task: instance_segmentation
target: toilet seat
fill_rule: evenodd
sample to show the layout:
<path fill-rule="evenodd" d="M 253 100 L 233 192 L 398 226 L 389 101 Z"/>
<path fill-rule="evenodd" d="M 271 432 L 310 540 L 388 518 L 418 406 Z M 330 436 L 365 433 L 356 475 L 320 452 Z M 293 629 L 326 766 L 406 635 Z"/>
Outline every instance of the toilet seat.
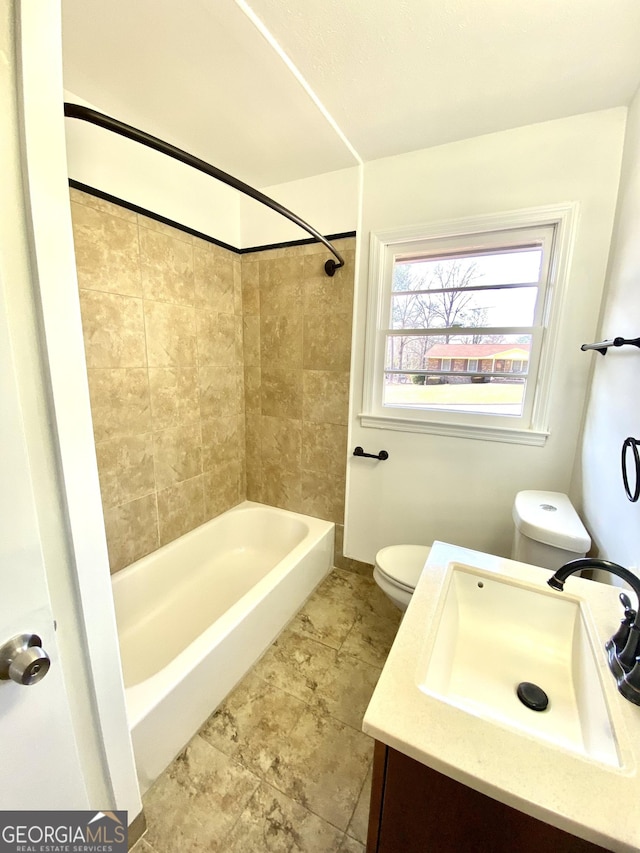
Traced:
<path fill-rule="evenodd" d="M 381 575 L 392 585 L 410 594 L 414 591 L 431 549 L 430 546 L 406 545 L 393 545 L 382 548 L 376 555 L 376 567 Z"/>

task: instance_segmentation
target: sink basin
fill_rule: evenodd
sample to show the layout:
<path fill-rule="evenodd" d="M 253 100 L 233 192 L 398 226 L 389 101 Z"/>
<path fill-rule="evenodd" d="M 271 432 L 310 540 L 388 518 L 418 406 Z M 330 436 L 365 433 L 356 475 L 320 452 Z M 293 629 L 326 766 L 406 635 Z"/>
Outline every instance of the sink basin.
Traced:
<path fill-rule="evenodd" d="M 434 630 L 418 661 L 417 682 L 421 691 L 466 712 L 503 726 L 513 728 L 595 761 L 617 767 L 621 766 L 620 756 L 605 697 L 596 653 L 599 649 L 586 604 L 570 594 L 553 592 L 543 584 L 536 585 L 493 574 L 460 563 L 452 563 L 446 572 L 440 607 L 436 614 Z M 545 711 L 536 711 L 524 705 L 516 694 L 520 682 L 531 682 L 547 693 L 549 704 Z"/>

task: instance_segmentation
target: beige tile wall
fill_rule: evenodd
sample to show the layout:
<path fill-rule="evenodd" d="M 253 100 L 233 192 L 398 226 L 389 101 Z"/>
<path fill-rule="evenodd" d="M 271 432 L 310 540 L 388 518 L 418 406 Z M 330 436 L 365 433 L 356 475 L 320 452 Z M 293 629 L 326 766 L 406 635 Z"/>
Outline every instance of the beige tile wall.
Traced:
<path fill-rule="evenodd" d="M 75 189 L 71 191 L 74 234 L 93 421 L 111 568 L 115 572 L 246 498 L 343 523 L 355 238 L 336 242 L 347 263 L 332 279 L 323 274 L 327 250 L 316 244 L 240 256 Z"/>
<path fill-rule="evenodd" d="M 239 502 L 245 495 L 245 442 L 241 272 L 240 259 L 231 252 L 84 193 L 72 189 L 72 214 L 91 402 L 111 570 L 116 571 Z"/>
<path fill-rule="evenodd" d="M 322 270 L 328 252 L 319 244 L 242 255 L 242 273 L 246 423 L 247 498 L 341 523 L 344 515 L 345 470 L 355 247 L 355 238 L 336 241 L 336 247 L 344 254 L 346 265 L 331 279 Z"/>

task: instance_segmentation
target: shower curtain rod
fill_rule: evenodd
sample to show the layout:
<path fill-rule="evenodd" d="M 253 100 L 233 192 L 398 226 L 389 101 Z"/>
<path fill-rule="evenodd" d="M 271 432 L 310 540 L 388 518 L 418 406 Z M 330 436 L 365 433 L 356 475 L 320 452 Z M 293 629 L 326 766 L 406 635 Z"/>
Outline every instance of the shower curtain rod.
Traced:
<path fill-rule="evenodd" d="M 337 260 L 330 259 L 326 261 L 324 268 L 327 275 L 332 277 L 336 270 L 344 266 L 344 259 L 329 241 L 300 217 L 269 197 L 233 176 L 182 150 L 156 137 L 95 110 L 76 104 L 64 102 L 64 116 L 83 120 L 127 138 L 167 155 L 212 177 L 254 199 L 293 222 L 306 231 L 318 241 L 324 244 Z"/>

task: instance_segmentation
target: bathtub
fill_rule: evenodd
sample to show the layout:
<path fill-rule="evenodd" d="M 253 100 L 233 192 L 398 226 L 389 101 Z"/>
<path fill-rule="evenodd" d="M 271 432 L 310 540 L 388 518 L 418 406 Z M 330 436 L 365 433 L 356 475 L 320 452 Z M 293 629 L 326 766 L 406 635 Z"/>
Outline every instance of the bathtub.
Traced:
<path fill-rule="evenodd" d="M 141 792 L 145 792 L 263 653 L 329 571 L 333 560 L 334 524 L 311 517 L 246 501 L 114 575 L 112 582 L 122 662 L 128 717 Z"/>

